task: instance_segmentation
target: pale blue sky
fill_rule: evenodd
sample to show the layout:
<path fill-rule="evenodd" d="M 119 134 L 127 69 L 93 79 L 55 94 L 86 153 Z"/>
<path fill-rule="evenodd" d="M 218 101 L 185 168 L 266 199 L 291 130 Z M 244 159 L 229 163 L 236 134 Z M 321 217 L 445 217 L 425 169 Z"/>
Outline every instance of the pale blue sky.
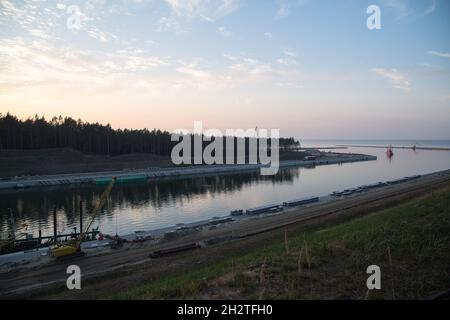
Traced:
<path fill-rule="evenodd" d="M 123 0 L 117 1 L 95 0 L 28 1 L 0 0 L 0 113 L 11 112 L 25 118 L 37 113 L 48 117 L 61 114 L 92 121 L 109 122 L 115 127 L 158 127 L 163 129 L 192 128 L 194 120 L 202 120 L 205 127 L 224 128 L 279 128 L 282 135 L 292 135 L 301 138 L 376 138 L 450 139 L 450 2 L 445 0 L 206 0 Z M 368 30 L 366 9 L 373 3 L 381 8 L 381 30 Z M 73 4 L 81 11 L 79 28 L 68 28 L 67 21 L 72 22 Z"/>

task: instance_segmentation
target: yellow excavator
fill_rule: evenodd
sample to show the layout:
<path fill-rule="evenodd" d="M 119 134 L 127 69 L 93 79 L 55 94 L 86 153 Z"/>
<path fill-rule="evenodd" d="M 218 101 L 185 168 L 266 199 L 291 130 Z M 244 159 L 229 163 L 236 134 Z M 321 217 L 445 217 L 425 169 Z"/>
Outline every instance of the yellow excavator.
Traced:
<path fill-rule="evenodd" d="M 84 232 L 80 234 L 78 238 L 63 244 L 58 244 L 50 248 L 51 255 L 57 259 L 61 259 L 76 256 L 82 256 L 85 254 L 81 249 L 81 244 L 84 239 L 86 234 L 94 221 L 97 215 L 105 203 L 116 181 L 116 177 L 114 177 L 108 185 L 102 194 L 97 204 L 94 209 L 93 213 L 92 218 Z"/>

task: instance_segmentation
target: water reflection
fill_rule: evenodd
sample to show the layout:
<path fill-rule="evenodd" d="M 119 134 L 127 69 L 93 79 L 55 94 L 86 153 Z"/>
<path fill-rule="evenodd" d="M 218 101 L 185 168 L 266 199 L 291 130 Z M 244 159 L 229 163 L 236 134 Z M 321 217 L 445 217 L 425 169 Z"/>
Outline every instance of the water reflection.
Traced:
<path fill-rule="evenodd" d="M 230 210 L 248 208 L 311 196 L 324 195 L 333 191 L 412 175 L 429 173 L 450 168 L 450 151 L 435 151 L 395 149 L 393 157 L 389 160 L 385 148 L 352 148 L 338 152 L 361 153 L 379 156 L 377 161 L 352 163 L 340 165 L 319 166 L 313 169 L 301 168 L 293 168 L 281 170 L 278 175 L 272 177 L 260 176 L 260 171 L 230 175 L 154 181 L 146 184 L 116 185 L 103 212 L 98 216 L 93 226 L 106 233 L 128 234 L 138 230 L 147 230 L 170 226 L 175 224 L 196 221 L 229 214 Z M 58 230 L 68 232 L 79 223 L 80 199 L 84 215 L 85 226 L 97 200 L 105 187 L 85 186 L 77 187 L 35 190 L 28 190 L 18 193 L 0 194 L 0 230 L 4 235 L 13 227 L 9 220 L 8 207 L 13 211 L 13 221 L 17 232 L 32 231 L 36 237 L 40 228 L 45 236 L 53 233 L 53 208 L 57 208 Z"/>
<path fill-rule="evenodd" d="M 135 212 L 134 216 L 139 219 L 139 212 L 146 208 L 158 213 L 167 208 L 172 208 L 190 203 L 196 199 L 201 199 L 207 197 L 220 198 L 238 192 L 244 188 L 257 184 L 263 181 L 269 182 L 273 185 L 292 182 L 301 172 L 297 170 L 287 169 L 280 171 L 278 175 L 272 177 L 262 176 L 257 172 L 220 176 L 197 177 L 193 178 L 172 180 L 160 180 L 147 183 L 120 185 L 115 186 L 108 199 L 106 207 L 99 215 L 96 221 L 104 231 L 132 231 L 122 227 L 126 223 L 124 217 L 119 218 L 121 230 L 117 230 L 119 222 L 114 217 L 115 213 L 130 211 Z M 34 190 L 26 190 L 19 193 L 5 193 L 1 195 L 0 212 L 0 224 L 2 234 L 7 234 L 15 227 L 16 232 L 32 232 L 37 235 L 38 230 L 42 230 L 43 235 L 50 235 L 53 231 L 53 210 L 56 209 L 58 220 L 58 231 L 69 231 L 74 227 L 78 227 L 80 208 L 83 213 L 85 224 L 105 187 L 98 186 L 83 186 L 81 187 L 71 187 Z M 12 219 L 8 212 L 12 211 Z M 107 228 L 103 227 L 107 222 Z M 131 214 L 130 220 L 134 219 Z"/>

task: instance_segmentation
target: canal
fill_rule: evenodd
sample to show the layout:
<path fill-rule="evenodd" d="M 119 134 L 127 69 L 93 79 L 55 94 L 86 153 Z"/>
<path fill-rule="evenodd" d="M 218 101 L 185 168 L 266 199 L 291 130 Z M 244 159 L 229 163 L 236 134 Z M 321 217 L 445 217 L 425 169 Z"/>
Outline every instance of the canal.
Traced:
<path fill-rule="evenodd" d="M 290 168 L 281 170 L 276 176 L 266 177 L 260 175 L 259 171 L 229 175 L 154 181 L 143 183 L 115 186 L 103 211 L 98 216 L 93 225 L 106 234 L 129 234 L 139 230 L 150 230 L 172 226 L 176 224 L 198 221 L 218 216 L 228 215 L 231 210 L 248 208 L 310 196 L 325 195 L 334 191 L 371 183 L 399 178 L 410 175 L 423 174 L 450 169 L 450 151 L 405 150 L 396 149 L 393 157 L 388 159 L 384 149 L 372 148 L 349 148 L 336 151 L 344 153 L 361 153 L 379 156 L 377 161 L 361 162 L 338 165 L 319 166 L 315 168 Z M 79 206 L 81 200 L 86 224 L 89 216 L 104 187 L 98 186 L 52 188 L 15 192 L 4 192 L 0 194 L 0 232 L 4 237 L 14 228 L 16 233 L 27 232 L 38 236 L 38 230 L 42 230 L 43 235 L 53 235 L 53 209 L 57 210 L 59 233 L 70 233 L 79 223 Z M 340 144 L 357 144 L 350 141 L 305 141 L 304 146 L 328 146 Z M 450 142 L 422 142 L 417 145 L 450 146 Z M 387 142 L 378 142 L 370 141 L 371 144 L 378 143 L 385 146 Z M 412 144 L 416 142 L 405 142 L 401 145 Z"/>

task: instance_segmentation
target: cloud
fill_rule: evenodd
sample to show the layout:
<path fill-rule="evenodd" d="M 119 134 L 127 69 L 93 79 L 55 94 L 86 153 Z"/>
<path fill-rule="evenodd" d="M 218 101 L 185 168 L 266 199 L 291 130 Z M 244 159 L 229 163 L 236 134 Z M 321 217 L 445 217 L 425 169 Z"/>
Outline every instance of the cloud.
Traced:
<path fill-rule="evenodd" d="M 285 56 L 286 57 L 278 58 L 276 61 L 277 64 L 280 65 L 284 66 L 289 67 L 297 66 L 298 64 L 297 60 L 295 59 L 297 56 L 298 55 L 294 52 L 290 50 L 286 49 L 284 49 L 283 52 Z"/>
<path fill-rule="evenodd" d="M 157 30 L 159 32 L 172 30 L 180 33 L 183 32 L 187 32 L 189 23 L 196 20 L 205 21 L 209 23 L 213 23 L 229 15 L 238 10 L 241 4 L 241 0 L 213 0 L 215 1 L 207 0 L 163 0 L 169 8 L 169 13 L 166 15 L 160 18 Z"/>
<path fill-rule="evenodd" d="M 178 18 L 187 19 L 187 20 L 199 18 L 211 22 L 216 21 L 236 11 L 241 6 L 240 0 L 217 0 L 213 1 L 207 0 L 164 0 L 171 10 L 170 15 L 171 19 Z"/>
<path fill-rule="evenodd" d="M 67 97 L 77 98 L 82 96 L 111 97 L 145 97 L 160 98 L 166 96 L 168 92 L 177 93 L 184 90 L 187 95 L 194 90 L 220 90 L 230 88 L 236 83 L 226 70 L 216 71 L 209 70 L 199 64 L 198 59 L 191 63 L 177 62 L 170 57 L 152 55 L 151 52 L 137 49 L 112 51 L 108 52 L 102 51 L 80 50 L 70 46 L 55 46 L 47 41 L 39 40 L 31 40 L 17 37 L 8 39 L 0 39 L 0 90 L 3 96 L 14 97 L 18 95 L 39 99 L 52 97 L 63 94 Z M 244 78 L 238 81 L 246 81 Z"/>
<path fill-rule="evenodd" d="M 265 32 L 264 35 L 268 38 L 270 39 L 274 37 L 273 36 L 272 33 L 268 32 Z"/>
<path fill-rule="evenodd" d="M 176 69 L 177 72 L 185 74 L 191 76 L 195 78 L 204 79 L 208 79 L 211 77 L 211 73 L 208 71 L 197 68 L 197 63 L 190 63 L 192 64 L 185 65 Z"/>
<path fill-rule="evenodd" d="M 283 50 L 283 53 L 288 56 L 292 57 L 296 57 L 297 56 L 295 52 L 294 52 L 290 50 L 287 49 Z"/>
<path fill-rule="evenodd" d="M 299 88 L 298 82 L 300 74 L 298 68 L 298 62 L 293 57 L 289 56 L 281 57 L 272 61 L 263 61 L 243 54 L 235 55 L 225 54 L 224 57 L 231 62 L 228 66 L 231 76 L 241 82 L 246 81 L 259 82 L 263 81 L 287 88 Z"/>
<path fill-rule="evenodd" d="M 388 79 L 391 83 L 394 88 L 400 89 L 405 91 L 409 91 L 411 87 L 411 83 L 409 79 L 395 69 L 374 68 L 369 71 L 381 77 Z"/>
<path fill-rule="evenodd" d="M 69 20 L 69 18 L 79 14 L 80 26 L 76 25 L 70 30 L 76 34 L 84 34 L 93 39 L 103 42 L 108 42 L 112 40 L 117 40 L 117 36 L 111 32 L 100 29 L 97 25 L 109 14 L 109 10 L 105 10 L 106 3 L 102 0 L 88 0 L 77 6 L 67 6 L 65 3 L 59 2 L 51 6 L 45 1 L 31 0 L 25 0 L 14 4 L 9 0 L 0 0 L 0 15 L 2 19 L 1 23 L 16 29 L 21 29 L 36 38 L 46 39 L 59 37 L 61 33 L 68 29 L 68 22 L 77 20 L 78 19 Z"/>
<path fill-rule="evenodd" d="M 281 19 L 281 18 L 285 17 L 290 14 L 290 8 L 287 4 L 283 3 L 279 6 L 279 7 L 275 16 L 277 19 Z"/>
<path fill-rule="evenodd" d="M 156 31 L 159 32 L 165 31 L 172 30 L 179 32 L 181 32 L 185 31 L 182 27 L 178 20 L 172 17 L 164 17 L 160 18 L 158 27 L 157 27 Z"/>
<path fill-rule="evenodd" d="M 65 92 L 69 95 L 77 96 L 85 94 L 92 96 L 131 94 L 159 96 L 167 94 L 167 90 L 217 90 L 228 89 L 236 86 L 253 84 L 263 81 L 269 84 L 277 84 L 289 88 L 298 88 L 297 79 L 290 77 L 284 66 L 289 65 L 290 61 L 266 62 L 243 55 L 225 55 L 228 62 L 224 67 L 217 67 L 217 63 L 213 62 L 214 68 L 200 64 L 202 58 L 196 58 L 190 63 L 180 62 L 171 57 L 154 55 L 151 51 L 139 49 L 106 50 L 82 50 L 68 44 L 62 45 L 48 39 L 13 37 L 0 40 L 0 91 L 14 96 L 14 92 L 24 92 L 31 97 L 37 94 L 41 96 L 45 94 L 50 97 Z M 290 66 L 289 71 L 294 69 Z"/>
<path fill-rule="evenodd" d="M 415 16 L 423 17 L 432 14 L 437 8 L 437 0 L 428 0 L 428 5 L 420 10 L 420 8 L 414 10 L 412 6 L 410 5 L 410 1 L 406 0 L 382 0 L 382 5 L 392 9 L 396 11 L 397 15 L 396 20 L 398 21 L 408 17 Z"/>
<path fill-rule="evenodd" d="M 35 37 L 41 38 L 45 39 L 50 37 L 49 36 L 46 31 L 38 29 L 32 29 L 28 30 L 31 35 Z"/>
<path fill-rule="evenodd" d="M 304 87 L 301 83 L 285 82 L 280 82 L 276 84 L 281 88 L 296 89 L 303 89 Z"/>
<path fill-rule="evenodd" d="M 88 29 L 87 28 L 86 32 L 88 36 L 94 39 L 96 39 L 102 42 L 108 42 L 111 40 L 116 40 L 117 38 L 118 37 L 114 34 L 109 32 L 102 31 L 96 27 L 92 27 Z"/>
<path fill-rule="evenodd" d="M 383 6 L 389 7 L 397 12 L 397 16 L 396 20 L 399 20 L 412 14 L 413 12 L 412 8 L 409 6 L 407 1 L 403 0 L 383 0 L 382 2 Z"/>
<path fill-rule="evenodd" d="M 23 10 L 18 9 L 13 3 L 7 0 L 0 0 L 0 4 L 2 8 L 2 12 L 1 10 L 2 15 L 9 16 L 16 16 L 21 15 L 24 13 Z"/>
<path fill-rule="evenodd" d="M 437 0 L 431 0 L 430 3 L 429 7 L 422 13 L 422 16 L 426 16 L 432 13 L 436 10 L 437 6 Z"/>
<path fill-rule="evenodd" d="M 222 26 L 218 28 L 217 32 L 221 35 L 225 37 L 229 37 L 233 34 L 231 32 L 226 29 L 226 27 Z"/>
<path fill-rule="evenodd" d="M 33 36 L 40 38 L 47 38 L 55 27 L 58 26 L 58 21 L 61 16 L 57 11 L 42 6 L 43 3 L 26 0 L 19 3 L 14 3 L 8 0 L 0 0 L 0 13 L 2 28 L 7 26 L 11 28 L 23 30 Z"/>
<path fill-rule="evenodd" d="M 11 88 L 15 90 L 23 88 L 33 88 L 47 86 L 56 90 L 60 88 L 71 88 L 75 91 L 94 90 L 105 90 L 111 87 L 112 83 L 126 83 L 132 85 L 132 79 L 138 80 L 141 72 L 156 68 L 170 65 L 170 59 L 166 57 L 152 56 L 149 52 L 138 50 L 129 51 L 123 50 L 106 53 L 95 51 L 80 50 L 69 46 L 56 46 L 42 40 L 27 40 L 23 38 L 18 37 L 7 39 L 0 39 L 0 89 Z"/>
<path fill-rule="evenodd" d="M 255 59 L 244 56 L 239 56 L 225 55 L 226 58 L 232 62 L 228 67 L 231 71 L 240 73 L 244 75 L 259 76 L 266 74 L 272 71 L 272 67 L 269 63 L 265 63 Z"/>
<path fill-rule="evenodd" d="M 163 67 L 171 65 L 170 57 L 152 56 L 149 52 L 141 50 L 120 50 L 106 55 L 109 59 L 109 61 L 114 65 L 119 66 L 118 71 L 125 72 L 146 71 L 158 67 Z"/>
<path fill-rule="evenodd" d="M 277 11 L 275 15 L 275 19 L 281 19 L 286 17 L 290 15 L 292 11 L 296 9 L 298 7 L 303 5 L 307 3 L 308 0 L 280 0 L 282 1 L 278 1 L 278 7 Z"/>
<path fill-rule="evenodd" d="M 296 60 L 295 59 L 285 58 L 278 58 L 276 61 L 277 64 L 285 66 L 296 66 L 298 64 Z"/>
<path fill-rule="evenodd" d="M 182 74 L 174 78 L 170 85 L 170 87 L 178 91 L 183 89 L 192 90 L 219 90 L 231 88 L 238 83 L 225 71 L 213 70 L 204 65 L 201 65 L 200 59 L 195 59 L 189 63 L 183 63 L 175 69 L 177 73 Z"/>
<path fill-rule="evenodd" d="M 428 51 L 428 54 L 440 57 L 446 58 L 450 58 L 450 53 L 446 52 L 434 51 Z"/>

